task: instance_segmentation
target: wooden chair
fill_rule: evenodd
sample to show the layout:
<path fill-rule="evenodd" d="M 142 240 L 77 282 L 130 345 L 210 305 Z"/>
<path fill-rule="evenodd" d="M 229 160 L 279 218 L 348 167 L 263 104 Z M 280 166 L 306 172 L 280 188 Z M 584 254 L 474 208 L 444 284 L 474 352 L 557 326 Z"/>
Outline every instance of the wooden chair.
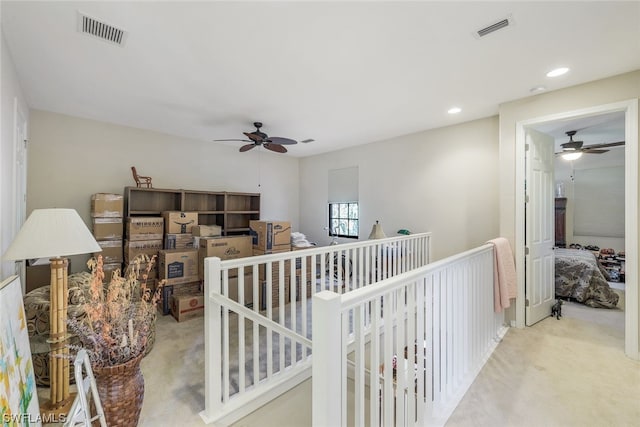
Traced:
<path fill-rule="evenodd" d="M 152 188 L 152 179 L 151 177 L 143 176 L 138 175 L 135 166 L 132 166 L 131 168 L 134 180 L 135 180 L 136 184 L 137 187 L 141 187 L 145 186 L 148 188 Z"/>

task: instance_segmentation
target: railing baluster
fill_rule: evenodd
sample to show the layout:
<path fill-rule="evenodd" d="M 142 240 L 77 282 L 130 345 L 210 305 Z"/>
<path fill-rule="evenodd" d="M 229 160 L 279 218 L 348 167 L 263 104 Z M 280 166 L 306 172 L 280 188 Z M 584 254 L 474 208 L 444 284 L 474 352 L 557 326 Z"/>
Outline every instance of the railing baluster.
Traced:
<path fill-rule="evenodd" d="M 368 303 L 372 305 L 371 320 L 370 356 L 370 375 L 369 379 L 370 389 L 370 426 L 380 426 L 380 393 L 381 389 L 380 378 L 380 322 L 381 315 L 380 302 L 380 297 L 377 297 Z"/>
<path fill-rule="evenodd" d="M 239 374 L 238 375 L 239 385 L 238 383 L 240 393 L 244 392 L 245 388 L 245 329 L 244 316 L 240 313 L 238 313 L 238 365 Z M 245 298 L 244 297 L 244 269 L 239 267 L 238 274 L 238 300 L 241 305 L 244 305 Z"/>
<path fill-rule="evenodd" d="M 223 402 L 228 402 L 229 399 L 230 389 L 229 360 L 229 348 L 230 344 L 229 339 L 229 332 L 230 328 L 229 319 L 229 309 L 223 306 L 222 316 L 223 314 L 223 323 L 222 337 L 223 354 L 222 361 L 223 365 L 222 369 L 223 397 L 222 396 Z M 228 296 L 229 294 L 228 279 L 228 271 L 226 271 L 223 277 L 222 284 L 223 295 Z"/>

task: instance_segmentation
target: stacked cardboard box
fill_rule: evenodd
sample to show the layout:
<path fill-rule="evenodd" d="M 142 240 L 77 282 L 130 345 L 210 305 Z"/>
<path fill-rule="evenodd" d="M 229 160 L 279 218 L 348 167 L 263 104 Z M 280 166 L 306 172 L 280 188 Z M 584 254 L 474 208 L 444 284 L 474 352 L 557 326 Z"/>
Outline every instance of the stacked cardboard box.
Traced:
<path fill-rule="evenodd" d="M 289 221 L 282 221 L 252 220 L 249 223 L 252 240 L 254 255 L 260 255 L 270 253 L 276 253 L 291 250 L 291 226 Z"/>
<path fill-rule="evenodd" d="M 223 237 L 201 237 L 199 241 L 199 279 L 204 280 L 204 259 L 208 257 L 218 257 L 223 260 L 240 258 L 252 256 L 252 240 L 251 236 L 227 236 Z M 229 272 L 229 277 L 233 277 L 237 276 L 237 270 L 233 270 Z"/>
<path fill-rule="evenodd" d="M 95 256 L 102 255 L 104 268 L 105 272 L 111 272 L 116 269 L 121 267 L 123 260 L 123 246 L 122 242 L 123 234 L 123 213 L 124 203 L 123 196 L 118 194 L 104 193 L 97 193 L 92 195 L 91 200 L 91 212 L 93 233 L 96 240 L 102 249 L 102 252 L 92 254 Z M 111 278 L 105 274 L 105 279 Z"/>
<path fill-rule="evenodd" d="M 161 299 L 157 309 L 164 315 L 168 315 L 171 310 L 171 301 L 174 296 L 201 295 L 203 291 L 203 288 L 200 281 L 194 282 L 185 284 L 173 285 L 166 285 L 162 286 Z"/>
<path fill-rule="evenodd" d="M 291 251 L 291 226 L 289 221 L 261 220 L 252 220 L 249 224 L 252 238 L 253 254 L 255 256 Z M 281 303 L 289 303 L 291 267 L 290 260 L 283 263 L 273 263 L 271 273 L 271 285 L 272 307 L 278 307 L 280 303 L 280 266 L 284 263 L 284 301 Z M 261 293 L 260 308 L 265 309 L 267 304 L 266 299 L 267 290 L 269 286 L 267 280 L 268 274 L 266 265 L 259 265 L 259 275 L 261 286 Z"/>
<path fill-rule="evenodd" d="M 159 278 L 164 281 L 162 307 L 163 314 L 167 314 L 171 311 L 172 297 L 183 296 L 197 296 L 202 294 L 202 282 L 198 277 L 198 250 L 193 248 L 184 249 L 160 250 L 158 260 Z"/>
<path fill-rule="evenodd" d="M 164 244 L 164 249 L 185 249 L 194 247 L 193 241 L 192 228 L 198 224 L 198 212 L 166 211 L 162 213 L 164 220 L 165 227 Z"/>
<path fill-rule="evenodd" d="M 146 255 L 151 258 L 158 255 L 158 251 L 163 249 L 163 241 L 164 219 L 160 217 L 128 217 L 126 225 L 126 235 L 124 257 L 127 264 L 134 260 L 139 255 Z M 153 279 L 157 278 L 157 267 L 158 263 L 156 258 L 156 262 L 150 271 L 148 279 Z M 143 264 L 140 269 L 145 271 L 147 266 Z"/>
<path fill-rule="evenodd" d="M 283 294 L 284 301 L 280 299 L 280 291 L 281 285 L 280 280 L 271 282 L 271 303 L 272 308 L 278 308 L 282 302 L 283 305 L 290 301 L 290 291 L 291 277 L 287 276 L 283 278 L 284 291 Z M 269 286 L 268 281 L 260 281 L 260 309 L 264 311 L 267 307 L 267 296 L 269 293 Z"/>
<path fill-rule="evenodd" d="M 171 299 L 171 315 L 179 322 L 181 322 L 192 318 L 199 317 L 204 315 L 204 295 L 190 295 L 176 296 L 174 295 Z"/>

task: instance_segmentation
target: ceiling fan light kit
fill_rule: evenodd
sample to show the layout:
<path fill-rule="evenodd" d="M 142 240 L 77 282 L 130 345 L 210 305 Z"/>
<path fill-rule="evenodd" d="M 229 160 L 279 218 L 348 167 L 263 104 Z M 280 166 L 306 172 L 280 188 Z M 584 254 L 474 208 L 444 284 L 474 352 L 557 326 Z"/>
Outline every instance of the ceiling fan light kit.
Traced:
<path fill-rule="evenodd" d="M 562 151 L 555 154 L 560 156 L 565 160 L 571 161 L 580 158 L 583 153 L 592 154 L 602 154 L 610 151 L 604 148 L 624 145 L 626 141 L 621 141 L 583 146 L 583 141 L 574 141 L 573 136 L 578 132 L 575 130 L 565 132 L 570 139 L 568 142 L 561 144 Z"/>
<path fill-rule="evenodd" d="M 256 130 L 252 132 L 242 132 L 249 139 L 235 139 L 213 140 L 217 142 L 228 141 L 235 141 L 248 142 L 248 144 L 242 146 L 239 150 L 241 152 L 246 152 L 258 146 L 263 146 L 264 148 L 277 153 L 285 153 L 288 151 L 284 145 L 290 145 L 297 144 L 297 141 L 289 138 L 277 137 L 270 137 L 259 129 L 264 125 L 260 122 L 254 122 L 253 124 L 256 128 Z"/>

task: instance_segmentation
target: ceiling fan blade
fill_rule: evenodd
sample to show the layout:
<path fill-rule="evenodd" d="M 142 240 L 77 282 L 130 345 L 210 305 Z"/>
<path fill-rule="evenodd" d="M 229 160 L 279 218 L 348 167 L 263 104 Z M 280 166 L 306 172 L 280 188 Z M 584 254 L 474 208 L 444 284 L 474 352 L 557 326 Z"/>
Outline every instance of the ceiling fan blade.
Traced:
<path fill-rule="evenodd" d="M 297 144 L 297 141 L 296 141 L 292 139 L 279 137 L 268 137 L 268 142 L 275 144 L 286 145 L 290 145 Z"/>
<path fill-rule="evenodd" d="M 244 139 L 217 139 L 212 141 L 217 142 L 222 142 L 235 141 L 248 142 L 252 142 L 252 141 Z"/>
<path fill-rule="evenodd" d="M 258 143 L 262 142 L 262 138 L 260 136 L 253 133 L 243 132 L 244 136 L 245 135 L 251 140 Z"/>
<path fill-rule="evenodd" d="M 597 154 L 601 154 L 607 152 L 611 150 L 595 149 L 591 149 L 585 148 L 581 150 L 584 153 L 590 154 L 588 153 Z"/>
<path fill-rule="evenodd" d="M 242 146 L 239 150 L 241 152 L 245 152 L 250 150 L 254 148 L 258 144 L 253 143 Z"/>
<path fill-rule="evenodd" d="M 561 147 L 564 149 L 580 149 L 583 145 L 583 141 L 572 141 L 565 143 L 561 144 Z"/>
<path fill-rule="evenodd" d="M 283 146 L 279 144 L 267 143 L 263 144 L 263 146 L 269 150 L 280 153 L 286 153 L 288 150 Z"/>
<path fill-rule="evenodd" d="M 618 141 L 616 142 L 606 143 L 587 145 L 589 146 L 584 146 L 583 149 L 594 149 L 610 147 L 619 146 L 625 145 L 625 141 Z"/>

